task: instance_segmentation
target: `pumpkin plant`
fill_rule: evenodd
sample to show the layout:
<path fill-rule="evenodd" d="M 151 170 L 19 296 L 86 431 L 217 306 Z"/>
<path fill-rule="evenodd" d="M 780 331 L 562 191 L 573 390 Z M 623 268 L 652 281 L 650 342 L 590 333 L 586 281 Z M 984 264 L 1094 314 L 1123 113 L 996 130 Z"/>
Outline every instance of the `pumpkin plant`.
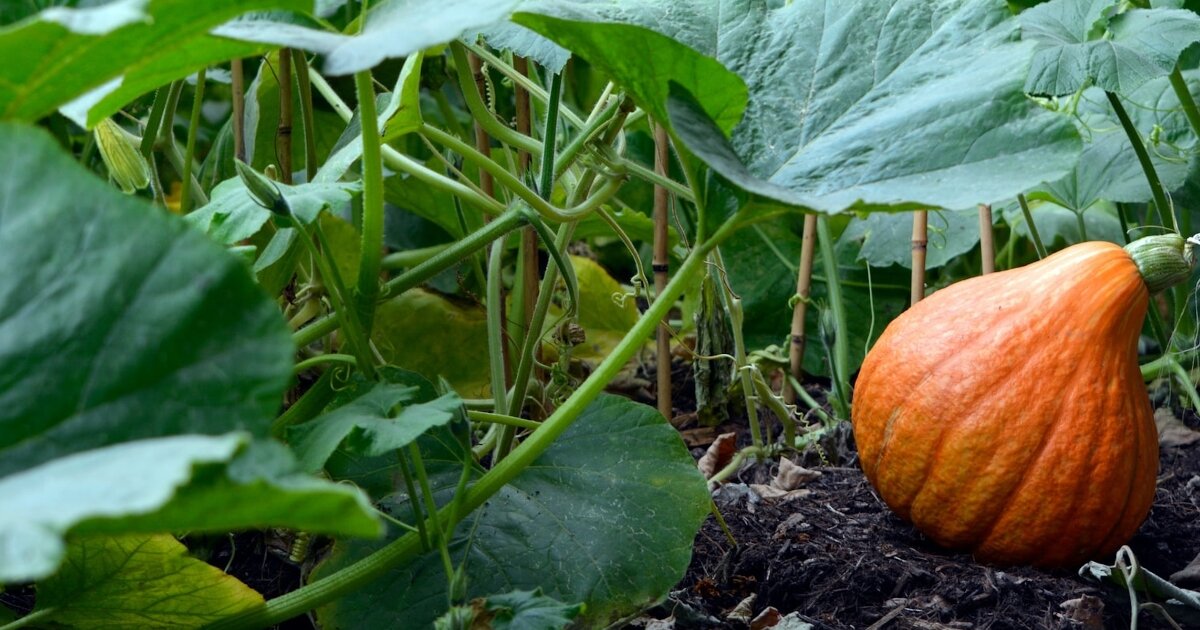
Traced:
<path fill-rule="evenodd" d="M 713 306 L 750 334 L 763 303 L 736 294 L 751 283 L 794 287 L 790 279 L 748 275 L 745 255 L 787 215 L 955 207 L 1005 198 L 1068 172 L 1079 154 L 1079 134 L 1068 120 L 1029 101 L 1022 88 L 1033 50 L 1017 40 L 1018 23 L 1002 1 L 693 2 L 687 12 L 658 1 L 387 0 L 364 2 L 146 0 L 23 10 L 0 28 L 0 116 L 0 193 L 0 312 L 0 354 L 10 366 L 0 383 L 0 541 L 0 582 L 35 585 L 37 603 L 14 626 L 93 623 L 106 612 L 73 604 L 97 601 L 163 625 L 262 628 L 311 612 L 327 628 L 469 622 L 477 610 L 535 605 L 582 624 L 608 624 L 664 596 L 688 564 L 693 536 L 710 507 L 704 484 L 674 428 L 650 407 L 604 393 L 713 268 L 729 267 Z M 187 556 L 173 533 L 210 534 L 283 526 L 334 539 L 302 586 L 268 600 Z M 826 330 L 843 407 L 864 333 L 840 295 L 835 219 L 821 219 L 822 263 L 832 303 Z M 654 186 L 674 199 L 668 282 L 650 294 L 638 245 L 656 231 L 646 202 Z M 100 123 L 99 137 L 137 145 L 150 175 L 143 189 L 142 162 L 98 157 L 90 129 Z M 580 240 L 636 279 L 625 284 L 572 252 Z M 130 588 L 156 553 L 173 558 L 155 577 L 154 599 Z M 652 123 L 668 131 L 670 150 L 658 172 L 647 154 Z M 763 378 L 741 378 L 746 398 L 773 396 Z M 752 368 L 746 340 L 737 334 L 737 369 Z M 137 178 L 110 172 L 136 162 Z M 96 173 L 127 184 L 123 195 Z"/>

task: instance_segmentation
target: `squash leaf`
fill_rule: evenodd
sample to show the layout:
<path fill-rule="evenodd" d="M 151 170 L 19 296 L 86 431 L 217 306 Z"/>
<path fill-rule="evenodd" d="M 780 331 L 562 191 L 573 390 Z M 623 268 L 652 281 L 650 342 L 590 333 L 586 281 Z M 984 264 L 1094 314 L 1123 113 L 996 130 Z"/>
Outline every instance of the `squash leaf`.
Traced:
<path fill-rule="evenodd" d="M 1076 162 L 1079 138 L 1068 121 L 1028 101 L 1022 89 L 1035 44 L 1018 40 L 1017 23 L 1004 3 L 987 0 L 858 0 L 839 2 L 804 0 L 781 4 L 761 0 L 667 3 L 650 0 L 598 3 L 546 0 L 525 3 L 514 18 L 609 72 L 657 118 L 667 109 L 675 133 L 695 154 L 736 185 L 769 198 L 822 211 L 897 209 L 934 206 L 958 209 L 996 201 L 1063 174 Z M 647 51 L 652 38 L 642 36 L 640 45 L 621 37 L 601 40 L 599 24 L 634 23 L 676 39 L 698 55 L 708 55 L 745 80 L 749 99 L 743 117 L 728 139 L 715 132 L 728 126 L 712 113 L 714 99 L 736 100 L 730 85 L 716 86 L 695 74 L 699 61 L 670 75 L 646 70 L 660 54 L 675 53 L 669 46 Z M 717 122 L 707 127 L 694 123 L 705 114 Z M 679 84 L 673 96 L 667 90 L 668 79 Z M 552 20 L 531 13 L 560 16 Z"/>
<path fill-rule="evenodd" d="M 705 484 L 676 432 L 653 408 L 611 395 L 601 395 L 551 447 L 456 530 L 450 549 L 456 566 L 465 560 L 467 598 L 541 587 L 548 598 L 585 604 L 584 624 L 590 628 L 661 597 L 682 576 L 690 560 L 693 538 L 707 513 L 709 501 Z M 326 627 L 371 627 L 379 625 L 427 627 L 447 609 L 446 577 L 436 551 L 317 611 L 319 622 Z M 461 447 L 456 442 L 426 437 L 420 443 L 438 503 L 449 501 L 463 467 Z M 316 569 L 313 578 L 328 574 L 371 551 L 375 544 L 338 543 L 330 559 Z M 399 519 L 411 518 L 405 495 L 394 495 L 383 506 Z"/>
<path fill-rule="evenodd" d="M 172 629 L 201 626 L 224 617 L 261 606 L 265 601 L 260 594 L 217 568 L 189 555 L 186 547 L 171 536 L 162 534 L 109 537 L 84 537 L 70 542 L 62 570 L 38 584 L 37 612 L 48 611 L 41 620 L 79 628 L 108 629 L 125 628 Z"/>
<path fill-rule="evenodd" d="M 0 275 L 0 356 L 8 368 L 0 372 L 0 477 L 68 454 L 130 440 L 186 433 L 221 434 L 240 429 L 264 436 L 291 377 L 293 345 L 279 309 L 255 283 L 246 264 L 180 220 L 111 188 L 66 155 L 44 130 L 0 122 L 0 162 L 6 165 L 0 177 L 0 267 L 20 272 Z"/>
<path fill-rule="evenodd" d="M 1188 10 L 1160 8 L 1130 10 L 1116 15 L 1117 0 L 1052 0 L 1023 12 L 1019 17 L 1023 38 L 1038 43 L 1024 88 L 1030 93 L 1049 95 L 1071 94 L 1091 83 L 1106 91 L 1129 94 L 1150 80 L 1170 73 L 1185 48 L 1200 40 L 1200 16 Z"/>
<path fill-rule="evenodd" d="M 0 584 L 36 580 L 52 574 L 65 557 L 67 535 L 153 533 L 173 531 L 222 532 L 237 529 L 272 526 L 369 537 L 379 533 L 379 521 L 365 496 L 355 489 L 299 474 L 289 450 L 274 442 L 252 443 L 244 433 L 213 437 L 188 435 L 131 442 L 71 455 L 0 480 Z"/>

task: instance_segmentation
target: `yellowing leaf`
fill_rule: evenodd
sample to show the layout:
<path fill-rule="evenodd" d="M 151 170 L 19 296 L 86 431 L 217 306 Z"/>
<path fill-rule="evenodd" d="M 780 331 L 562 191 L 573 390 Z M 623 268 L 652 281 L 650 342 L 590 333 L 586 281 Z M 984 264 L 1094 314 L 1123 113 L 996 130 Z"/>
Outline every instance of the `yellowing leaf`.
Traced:
<path fill-rule="evenodd" d="M 133 535 L 117 537 L 92 537 L 75 540 L 69 545 L 66 563 L 59 572 L 38 585 L 38 611 L 51 610 L 43 621 L 92 630 L 128 628 L 163 629 L 199 628 L 218 619 L 262 605 L 264 601 L 261 595 L 235 578 L 204 562 L 188 555 L 186 547 L 169 535 Z"/>
<path fill-rule="evenodd" d="M 637 321 L 639 315 L 633 296 L 620 297 L 627 291 L 597 263 L 591 259 L 580 257 L 570 257 L 578 281 L 580 297 L 579 322 L 586 332 L 586 341 L 574 349 L 573 354 L 582 358 L 601 358 L 606 357 Z"/>
<path fill-rule="evenodd" d="M 422 289 L 413 289 L 382 304 L 376 312 L 373 339 L 380 352 L 388 363 L 419 373 L 432 380 L 444 376 L 464 398 L 488 396 L 490 382 L 487 349 L 486 313 L 480 306 L 457 303 Z"/>

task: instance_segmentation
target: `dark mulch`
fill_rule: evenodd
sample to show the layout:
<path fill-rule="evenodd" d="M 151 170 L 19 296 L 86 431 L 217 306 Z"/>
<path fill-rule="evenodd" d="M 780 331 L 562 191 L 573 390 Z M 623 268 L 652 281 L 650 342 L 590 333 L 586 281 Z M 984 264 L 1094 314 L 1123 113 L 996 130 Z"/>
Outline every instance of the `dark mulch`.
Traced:
<path fill-rule="evenodd" d="M 1064 572 L 1047 572 L 1029 568 L 991 567 L 975 563 L 969 555 L 948 553 L 934 546 L 910 525 L 895 517 L 880 501 L 857 466 L 814 466 L 824 474 L 806 486 L 812 494 L 777 505 L 750 497 L 737 484 L 716 494 L 725 518 L 739 544 L 734 548 L 711 516 L 696 539 L 694 558 L 684 580 L 656 616 L 674 615 L 676 628 L 711 627 L 716 620 L 724 627 L 746 627 L 730 621 L 727 613 L 752 594 L 754 615 L 771 606 L 784 615 L 794 612 L 817 628 L 1129 628 L 1129 603 L 1122 591 Z M 1150 516 L 1130 545 L 1143 567 L 1165 577 L 1185 567 L 1200 551 L 1200 447 L 1163 450 L 1156 503 Z M 1099 609 L 1091 621 L 1073 619 L 1063 603 L 1082 598 L 1085 608 Z M 1139 620 L 1141 629 L 1171 627 L 1144 611 Z M 758 482 L 770 472 L 748 470 L 741 481 Z"/>

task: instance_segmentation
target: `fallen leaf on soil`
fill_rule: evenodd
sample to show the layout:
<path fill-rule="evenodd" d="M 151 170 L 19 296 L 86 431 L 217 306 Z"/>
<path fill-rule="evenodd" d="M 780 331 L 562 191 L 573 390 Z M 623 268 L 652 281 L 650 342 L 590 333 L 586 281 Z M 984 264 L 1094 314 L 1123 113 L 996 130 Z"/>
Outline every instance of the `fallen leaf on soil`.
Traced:
<path fill-rule="evenodd" d="M 1065 612 L 1063 616 L 1085 630 L 1103 630 L 1104 626 L 1103 621 L 1103 601 L 1097 597 L 1089 595 L 1084 595 L 1078 598 L 1062 602 L 1060 606 Z"/>
<path fill-rule="evenodd" d="M 774 630 L 813 630 L 813 625 L 801 619 L 798 612 L 793 612 L 782 618 L 778 624 L 774 626 Z"/>
<path fill-rule="evenodd" d="M 737 621 L 748 624 L 752 617 L 753 605 L 756 599 L 756 595 L 752 593 L 736 605 L 726 616 L 727 620 L 733 621 Z"/>
<path fill-rule="evenodd" d="M 736 433 L 731 432 L 722 434 L 717 437 L 697 463 L 698 468 L 706 479 L 710 479 L 731 461 L 736 451 Z"/>
<path fill-rule="evenodd" d="M 788 491 L 796 490 L 801 486 L 820 477 L 822 473 L 818 471 L 807 469 L 794 463 L 790 459 L 783 458 L 780 462 L 779 470 L 770 485 L 781 490 Z"/>
<path fill-rule="evenodd" d="M 786 502 L 806 497 L 810 495 L 811 491 L 805 489 L 793 490 L 785 490 L 777 488 L 773 485 L 755 484 L 750 484 L 750 489 L 757 493 L 762 499 L 772 501 Z"/>
<path fill-rule="evenodd" d="M 1200 555 L 1199 555 L 1191 561 L 1188 566 L 1170 576 L 1170 581 L 1181 587 L 1190 588 L 1194 589 L 1200 585 Z"/>
<path fill-rule="evenodd" d="M 1190 428 L 1177 419 L 1169 409 L 1159 408 L 1153 413 L 1158 432 L 1161 445 L 1165 447 L 1178 447 L 1187 446 L 1200 441 L 1200 432 Z"/>
<path fill-rule="evenodd" d="M 776 608 L 772 607 L 768 607 L 757 615 L 754 619 L 750 621 L 750 630 L 763 630 L 776 627 L 782 619 L 782 616 Z"/>

